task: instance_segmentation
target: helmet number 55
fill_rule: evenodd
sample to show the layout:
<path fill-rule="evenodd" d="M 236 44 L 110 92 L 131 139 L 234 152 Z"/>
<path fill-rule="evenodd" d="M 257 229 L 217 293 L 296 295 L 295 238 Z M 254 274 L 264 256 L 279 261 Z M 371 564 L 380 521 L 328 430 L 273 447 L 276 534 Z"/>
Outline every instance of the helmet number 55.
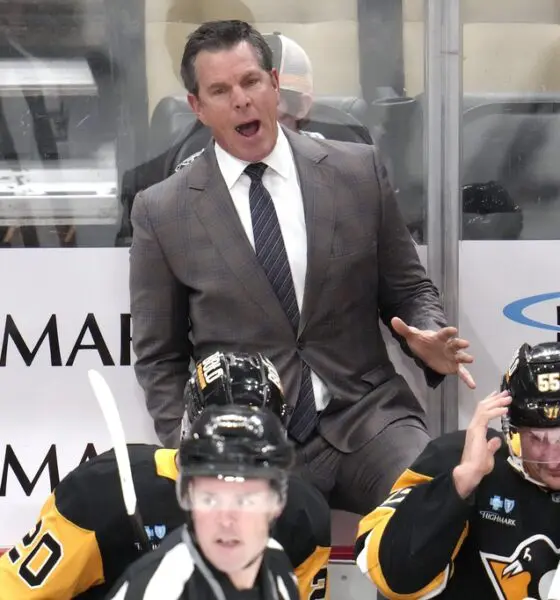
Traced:
<path fill-rule="evenodd" d="M 560 373 L 542 373 L 537 376 L 537 384 L 539 392 L 556 392 L 560 390 Z"/>

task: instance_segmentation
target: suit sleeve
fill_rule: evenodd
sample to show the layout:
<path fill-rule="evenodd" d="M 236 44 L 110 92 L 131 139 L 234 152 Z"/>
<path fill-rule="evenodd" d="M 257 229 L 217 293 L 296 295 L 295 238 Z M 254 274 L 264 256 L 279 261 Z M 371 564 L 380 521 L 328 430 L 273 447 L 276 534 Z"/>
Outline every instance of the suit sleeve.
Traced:
<path fill-rule="evenodd" d="M 360 522 L 355 550 L 358 565 L 361 571 L 371 579 L 384 595 L 391 599 L 418 598 L 439 594 L 445 588 L 453 570 L 453 563 L 468 534 L 472 505 L 470 500 L 465 501 L 457 494 L 452 476 L 453 467 L 459 464 L 464 442 L 464 432 L 455 432 L 431 442 L 412 467 L 404 472 L 395 484 L 388 499 Z"/>
<path fill-rule="evenodd" d="M 378 149 L 373 145 L 374 169 L 378 183 L 381 202 L 381 212 L 378 236 L 379 286 L 379 303 L 380 317 L 407 355 L 413 358 L 418 365 L 424 369 L 427 383 L 434 388 L 443 380 L 442 376 L 431 369 L 413 355 L 404 339 L 393 332 L 390 322 L 393 317 L 400 317 L 406 324 L 422 329 L 438 330 L 447 325 L 438 290 L 429 278 L 420 260 L 414 243 L 400 211 L 392 188 L 389 181 L 387 170 L 382 163 Z"/>
<path fill-rule="evenodd" d="M 38 523 L 20 542 L 0 558 L 0 600 L 49 600 L 55 598 L 59 600 L 70 600 L 91 587 L 104 582 L 102 559 L 94 532 L 80 527 L 64 517 L 57 509 L 54 495 L 50 495 L 42 510 Z"/>
<path fill-rule="evenodd" d="M 181 419 L 184 411 L 183 393 L 189 374 L 189 365 L 192 349 L 188 337 L 189 330 L 187 290 L 175 277 L 167 262 L 153 228 L 148 209 L 148 198 L 138 193 L 132 209 L 133 238 L 130 253 L 130 296 L 133 327 L 133 347 L 137 358 L 135 370 L 138 381 L 144 391 L 148 410 L 154 420 L 156 432 L 162 443 L 168 447 L 177 447 L 179 440 Z M 151 196 L 149 201 L 157 204 L 158 198 Z"/>

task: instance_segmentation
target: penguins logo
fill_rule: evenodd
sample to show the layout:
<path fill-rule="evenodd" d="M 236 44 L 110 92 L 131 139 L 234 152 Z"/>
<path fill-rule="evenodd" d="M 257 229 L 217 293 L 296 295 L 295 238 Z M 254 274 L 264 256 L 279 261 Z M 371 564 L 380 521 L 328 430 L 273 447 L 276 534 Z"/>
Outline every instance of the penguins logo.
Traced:
<path fill-rule="evenodd" d="M 490 553 L 480 552 L 483 564 L 496 592 L 497 596 L 501 600 L 522 600 L 529 598 L 540 600 L 546 599 L 555 572 L 559 562 L 560 552 L 548 537 L 541 535 L 534 535 L 520 543 L 515 550 L 508 558 Z"/>

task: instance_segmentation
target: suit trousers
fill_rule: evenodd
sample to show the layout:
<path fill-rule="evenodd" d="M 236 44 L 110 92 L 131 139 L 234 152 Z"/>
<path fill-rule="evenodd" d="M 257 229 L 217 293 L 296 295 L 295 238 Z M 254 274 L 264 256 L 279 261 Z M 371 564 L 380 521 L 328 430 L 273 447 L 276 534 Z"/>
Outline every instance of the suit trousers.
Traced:
<path fill-rule="evenodd" d="M 317 433 L 304 444 L 297 447 L 297 464 L 296 471 L 317 487 L 326 498 L 331 509 L 344 511 L 362 516 L 372 511 L 386 499 L 392 486 L 404 470 L 409 468 L 428 443 L 430 439 L 424 424 L 421 420 L 415 417 L 406 417 L 391 423 L 376 436 L 355 452 L 343 453 L 332 446 Z M 337 537 L 344 539 L 344 545 L 353 544 L 356 536 L 357 516 L 340 514 L 344 531 L 337 531 L 337 522 L 333 523 L 333 544 L 338 545 Z M 387 600 L 378 591 L 376 600 Z"/>
<path fill-rule="evenodd" d="M 313 435 L 306 443 L 297 447 L 297 462 L 296 471 L 318 488 L 327 500 L 331 508 L 364 515 L 370 512 L 386 499 L 392 486 L 403 471 L 410 466 L 427 445 L 430 438 L 422 421 L 415 417 L 405 417 L 390 424 L 372 439 L 355 452 L 343 453 L 332 446 L 318 434 Z"/>

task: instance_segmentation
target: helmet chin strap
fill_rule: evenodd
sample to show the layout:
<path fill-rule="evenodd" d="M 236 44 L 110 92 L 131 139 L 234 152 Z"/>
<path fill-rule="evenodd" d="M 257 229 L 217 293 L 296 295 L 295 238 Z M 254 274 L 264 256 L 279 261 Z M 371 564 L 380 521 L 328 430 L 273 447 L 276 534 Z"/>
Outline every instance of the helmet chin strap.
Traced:
<path fill-rule="evenodd" d="M 266 545 L 265 548 L 256 554 L 255 557 L 248 561 L 246 565 L 243 567 L 243 571 L 253 566 L 264 554 L 266 550 Z M 269 527 L 269 538 L 272 534 L 272 530 L 275 523 L 277 519 L 277 517 L 275 517 L 270 520 Z"/>
<path fill-rule="evenodd" d="M 542 483 L 530 477 L 530 476 L 525 469 L 522 459 L 518 456 L 512 444 L 512 434 L 510 422 L 508 415 L 507 416 L 502 417 L 502 432 L 508 448 L 509 455 L 507 461 L 514 470 L 525 479 L 544 490 L 547 489 Z"/>
<path fill-rule="evenodd" d="M 246 570 L 253 566 L 259 559 L 261 559 L 264 554 L 265 550 L 265 548 L 257 553 L 255 557 L 248 561 L 242 568 L 242 570 Z"/>
<path fill-rule="evenodd" d="M 243 567 L 243 571 L 253 566 L 264 554 L 266 550 L 266 545 L 265 548 L 256 554 L 255 557 L 248 561 L 246 565 Z M 270 520 L 269 529 L 269 537 L 272 533 L 272 529 L 277 519 L 278 518 L 273 518 Z"/>
<path fill-rule="evenodd" d="M 545 491 L 552 491 L 543 483 L 538 481 L 530 476 L 526 470 L 521 459 L 510 455 L 508 458 L 508 462 L 523 478 L 532 483 L 536 485 Z"/>
<path fill-rule="evenodd" d="M 516 472 L 517 472 L 526 480 L 542 489 L 544 491 L 555 492 L 543 483 L 531 477 L 526 469 L 522 459 L 517 455 L 511 443 L 511 436 L 508 428 L 508 432 L 505 436 L 509 452 L 508 462 Z"/>

